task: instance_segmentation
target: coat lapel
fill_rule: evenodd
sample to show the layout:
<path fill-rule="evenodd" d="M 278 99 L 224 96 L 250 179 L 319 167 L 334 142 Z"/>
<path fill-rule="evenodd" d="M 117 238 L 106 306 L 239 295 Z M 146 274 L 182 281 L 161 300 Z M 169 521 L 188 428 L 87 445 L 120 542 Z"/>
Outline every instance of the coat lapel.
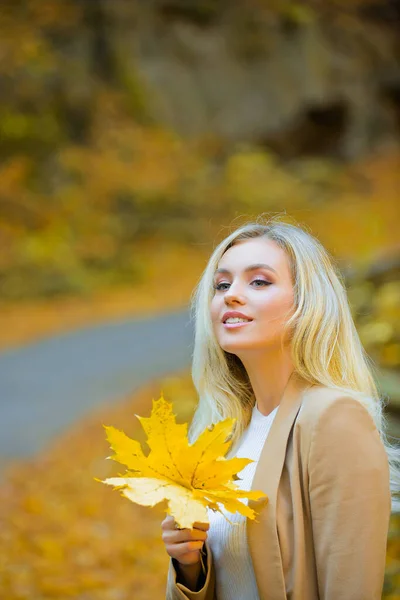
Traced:
<path fill-rule="evenodd" d="M 254 500 L 249 500 L 248 505 L 257 512 L 256 520 L 247 519 L 247 536 L 249 549 L 253 564 L 260 600 L 281 600 L 286 598 L 285 584 L 279 543 L 276 524 L 276 512 L 277 492 L 284 463 L 288 439 L 294 422 L 301 405 L 304 391 L 312 385 L 294 372 L 289 379 L 285 389 L 277 412 L 259 458 L 252 484 L 252 490 L 260 490 L 267 494 L 268 499 Z"/>

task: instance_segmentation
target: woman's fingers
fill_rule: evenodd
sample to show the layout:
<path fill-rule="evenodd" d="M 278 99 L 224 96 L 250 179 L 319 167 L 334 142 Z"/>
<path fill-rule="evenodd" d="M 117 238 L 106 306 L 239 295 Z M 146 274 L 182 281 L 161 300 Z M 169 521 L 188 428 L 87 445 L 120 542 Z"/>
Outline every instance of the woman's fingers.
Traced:
<path fill-rule="evenodd" d="M 208 523 L 195 522 L 193 526 L 193 528 L 199 529 L 203 531 L 208 531 L 210 524 Z"/>
<path fill-rule="evenodd" d="M 162 538 L 164 542 L 174 543 L 178 543 L 192 541 L 200 541 L 204 542 L 207 538 L 207 531 L 202 529 L 197 528 L 189 529 L 188 528 L 178 529 L 175 528 L 175 520 L 173 519 L 168 521 L 164 520 L 162 524 Z"/>
<path fill-rule="evenodd" d="M 174 529 L 175 527 L 175 518 L 168 514 L 162 522 L 161 526 L 163 530 Z"/>
<path fill-rule="evenodd" d="M 171 549 L 174 553 L 174 557 L 178 558 L 192 552 L 196 552 L 202 549 L 204 542 L 200 541 L 190 540 L 192 541 L 188 541 L 177 543 L 170 543 L 165 544 L 167 549 Z"/>
<path fill-rule="evenodd" d="M 176 529 L 175 527 L 176 523 L 175 518 L 168 514 L 161 524 L 161 528 L 165 531 L 169 531 L 171 530 L 176 531 L 199 532 L 197 531 L 207 532 L 209 528 L 209 523 L 194 522 L 192 529 L 185 528 L 181 529 Z"/>
<path fill-rule="evenodd" d="M 181 542 L 190 541 L 200 541 L 204 542 L 207 538 L 207 532 L 196 529 L 191 530 L 187 529 L 188 530 L 175 530 L 163 532 L 163 538 L 167 541 L 173 541 L 177 543 Z"/>
<path fill-rule="evenodd" d="M 191 564 L 200 560 L 200 556 L 199 552 L 202 548 L 207 538 L 207 531 L 209 527 L 209 523 L 195 523 L 192 529 L 187 528 L 179 529 L 175 529 L 175 519 L 168 514 L 161 524 L 162 532 L 162 539 L 165 545 L 167 553 L 172 557 L 184 564 Z"/>

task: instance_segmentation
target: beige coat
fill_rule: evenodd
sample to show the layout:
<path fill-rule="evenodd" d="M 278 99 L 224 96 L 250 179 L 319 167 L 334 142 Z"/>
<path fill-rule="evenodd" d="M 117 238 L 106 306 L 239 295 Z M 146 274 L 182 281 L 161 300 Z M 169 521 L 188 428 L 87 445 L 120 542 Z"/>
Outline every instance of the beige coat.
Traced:
<path fill-rule="evenodd" d="M 249 505 L 257 510 L 257 521 L 247 519 L 247 534 L 260 600 L 380 600 L 382 595 L 388 530 L 391 506 L 388 459 L 373 420 L 365 408 L 355 399 L 323 386 L 311 386 L 297 376 L 291 376 L 259 459 L 251 489 L 264 491 L 270 500 L 249 501 Z M 206 540 L 207 560 L 207 577 L 203 588 L 195 593 L 176 581 L 176 572 L 171 558 L 169 565 L 166 600 L 217 600 L 215 589 L 215 571 L 210 546 Z"/>

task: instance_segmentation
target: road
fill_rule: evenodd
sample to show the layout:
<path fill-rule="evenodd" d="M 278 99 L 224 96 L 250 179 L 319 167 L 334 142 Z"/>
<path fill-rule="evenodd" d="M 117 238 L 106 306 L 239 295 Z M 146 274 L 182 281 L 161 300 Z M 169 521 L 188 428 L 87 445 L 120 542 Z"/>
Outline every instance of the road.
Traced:
<path fill-rule="evenodd" d="M 10 459 L 27 457 L 40 450 L 55 436 L 92 409 L 102 403 L 115 401 L 153 379 L 190 366 L 193 338 L 193 329 L 188 312 L 179 311 L 151 318 L 126 320 L 83 329 L 60 335 L 16 349 L 0 352 L 0 459 L 3 464 Z"/>

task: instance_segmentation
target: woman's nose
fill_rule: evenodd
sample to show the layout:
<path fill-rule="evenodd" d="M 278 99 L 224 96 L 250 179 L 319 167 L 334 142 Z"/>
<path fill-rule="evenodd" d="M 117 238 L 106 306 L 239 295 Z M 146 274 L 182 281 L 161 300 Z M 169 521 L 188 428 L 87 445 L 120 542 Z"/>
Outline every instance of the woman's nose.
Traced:
<path fill-rule="evenodd" d="M 230 290 L 227 290 L 224 296 L 224 299 L 227 304 L 231 304 L 233 302 L 237 302 L 243 304 L 245 301 L 244 295 L 242 291 L 237 287 L 233 287 L 232 284 L 229 289 Z"/>

